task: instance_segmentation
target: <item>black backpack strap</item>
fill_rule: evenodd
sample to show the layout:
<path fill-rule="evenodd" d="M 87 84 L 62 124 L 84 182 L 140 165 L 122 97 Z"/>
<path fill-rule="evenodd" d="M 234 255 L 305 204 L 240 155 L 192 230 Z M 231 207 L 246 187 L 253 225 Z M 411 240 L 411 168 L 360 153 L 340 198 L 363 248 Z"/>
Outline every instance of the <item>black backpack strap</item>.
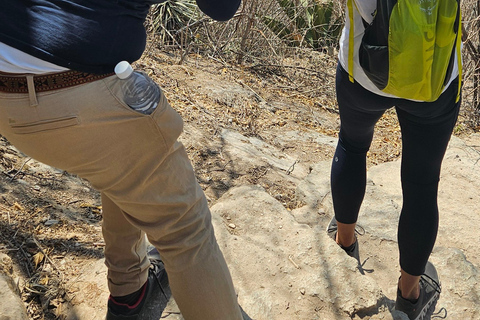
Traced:
<path fill-rule="evenodd" d="M 450 79 L 451 75 L 452 74 L 455 62 L 455 55 L 457 48 L 457 41 L 459 36 L 462 36 L 459 34 L 461 31 L 461 15 L 460 0 L 457 0 L 458 8 L 456 15 L 456 19 L 454 25 L 454 31 L 456 35 L 455 41 L 455 45 L 453 46 L 452 51 L 450 58 L 449 63 L 445 77 L 444 82 L 444 86 L 447 84 Z M 462 57 L 458 57 L 459 60 Z"/>

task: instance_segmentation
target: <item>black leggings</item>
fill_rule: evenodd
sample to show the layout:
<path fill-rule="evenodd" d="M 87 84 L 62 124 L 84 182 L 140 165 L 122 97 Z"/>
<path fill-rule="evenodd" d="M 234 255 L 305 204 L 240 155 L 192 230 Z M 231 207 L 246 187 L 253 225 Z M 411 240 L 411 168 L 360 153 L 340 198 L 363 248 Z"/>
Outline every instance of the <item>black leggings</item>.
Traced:
<path fill-rule="evenodd" d="M 331 175 L 331 185 L 335 216 L 338 222 L 349 224 L 356 223 L 365 192 L 366 182 L 366 154 L 371 144 L 375 124 L 387 109 L 395 106 L 402 133 L 402 153 L 401 174 L 403 202 L 398 229 L 398 240 L 400 255 L 400 265 L 403 270 L 412 275 L 422 275 L 436 239 L 438 228 L 438 216 L 437 195 L 441 164 L 458 115 L 460 101 L 455 103 L 458 87 L 458 80 L 453 81 L 447 90 L 434 102 L 416 102 L 403 99 L 383 97 L 366 90 L 359 84 L 350 82 L 346 71 L 338 64 L 336 79 L 336 87 L 341 123 L 338 143 L 332 164 Z"/>

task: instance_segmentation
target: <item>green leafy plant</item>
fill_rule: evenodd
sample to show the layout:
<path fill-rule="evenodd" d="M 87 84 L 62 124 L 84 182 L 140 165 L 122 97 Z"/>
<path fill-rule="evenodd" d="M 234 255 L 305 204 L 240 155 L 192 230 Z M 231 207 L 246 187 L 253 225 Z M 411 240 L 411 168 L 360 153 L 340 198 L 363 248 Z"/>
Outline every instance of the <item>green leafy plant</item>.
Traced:
<path fill-rule="evenodd" d="M 262 22 L 281 39 L 288 40 L 290 44 L 296 46 L 307 45 L 313 48 L 318 49 L 331 46 L 337 43 L 342 29 L 341 18 L 334 15 L 334 0 L 328 0 L 324 1 L 318 0 L 276 0 L 282 11 L 283 15 L 261 17 Z"/>
<path fill-rule="evenodd" d="M 194 22 L 199 19 L 201 13 L 197 10 L 197 6 L 195 0 L 169 0 L 152 6 L 147 24 L 147 28 L 149 32 L 153 32 L 160 36 L 160 41 L 164 42 L 173 41 L 178 32 L 189 25 L 189 23 Z"/>

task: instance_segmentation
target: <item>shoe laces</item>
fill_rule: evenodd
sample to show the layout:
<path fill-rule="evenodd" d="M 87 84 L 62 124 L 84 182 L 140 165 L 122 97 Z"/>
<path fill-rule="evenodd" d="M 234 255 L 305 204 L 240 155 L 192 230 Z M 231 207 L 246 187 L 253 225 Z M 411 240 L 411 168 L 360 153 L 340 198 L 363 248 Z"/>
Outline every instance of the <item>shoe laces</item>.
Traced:
<path fill-rule="evenodd" d="M 432 313 L 431 319 L 435 318 L 444 319 L 447 317 L 447 312 L 446 308 L 442 307 L 438 312 L 434 313 Z M 440 313 L 443 313 L 441 316 Z"/>
<path fill-rule="evenodd" d="M 355 231 L 358 235 L 363 236 L 365 234 L 365 230 L 362 226 L 357 224 L 355 228 Z"/>
<path fill-rule="evenodd" d="M 365 230 L 362 226 L 357 224 L 355 227 L 355 233 L 361 236 L 363 236 L 365 234 Z M 328 228 L 327 232 L 333 232 L 338 230 L 338 226 L 336 224 L 333 226 Z"/>
<path fill-rule="evenodd" d="M 421 281 L 431 287 L 439 294 L 441 293 L 441 287 L 440 283 L 428 275 L 427 274 L 423 274 L 420 280 Z M 438 318 L 441 319 L 445 319 L 447 316 L 447 311 L 443 306 L 438 312 L 434 313 L 435 305 L 436 304 L 432 305 L 428 311 L 431 315 L 430 319 Z M 425 280 L 423 277 L 427 278 L 431 281 L 430 282 Z"/>
<path fill-rule="evenodd" d="M 160 279 L 156 276 L 161 272 L 166 272 L 164 268 L 163 268 L 159 266 L 163 265 L 163 261 L 162 260 L 154 259 L 150 258 L 151 265 L 150 266 L 150 272 L 153 272 L 155 276 L 154 277 L 154 278 L 160 289 L 165 298 L 168 300 L 168 297 L 162 285 Z"/>
<path fill-rule="evenodd" d="M 440 294 L 441 292 L 441 286 L 439 282 L 438 282 L 434 279 L 428 275 L 424 273 L 422 277 L 424 277 L 428 278 L 431 282 L 429 282 L 425 280 L 422 278 L 419 280 L 425 283 L 431 287 L 438 293 Z"/>

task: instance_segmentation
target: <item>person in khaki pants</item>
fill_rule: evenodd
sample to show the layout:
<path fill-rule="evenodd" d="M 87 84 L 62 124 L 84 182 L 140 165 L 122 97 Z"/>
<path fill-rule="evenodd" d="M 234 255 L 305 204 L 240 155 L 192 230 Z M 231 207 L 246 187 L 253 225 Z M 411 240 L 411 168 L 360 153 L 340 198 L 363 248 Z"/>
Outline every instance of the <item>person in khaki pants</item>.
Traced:
<path fill-rule="evenodd" d="M 169 285 L 184 318 L 188 320 L 241 320 L 242 316 L 228 268 L 214 236 L 210 213 L 204 193 L 196 181 L 193 169 L 183 146 L 177 140 L 183 129 L 182 118 L 170 107 L 163 93 L 155 110 L 150 114 L 142 114 L 129 107 L 111 90 L 119 79 L 111 72 L 121 59 L 132 62 L 140 57 L 145 47 L 145 32 L 143 24 L 152 1 L 141 0 L 96 2 L 78 0 L 52 1 L 25 0 L 6 3 L 0 12 L 0 133 L 24 153 L 44 163 L 67 171 L 88 180 L 101 194 L 103 210 L 103 233 L 105 241 L 105 261 L 108 268 L 108 286 L 111 294 L 108 303 L 107 319 L 146 319 L 141 313 L 146 301 Z M 216 20 L 228 20 L 239 7 L 239 0 L 197 0 L 199 7 L 207 14 Z M 145 234 L 161 255 L 162 261 L 148 259 Z"/>

